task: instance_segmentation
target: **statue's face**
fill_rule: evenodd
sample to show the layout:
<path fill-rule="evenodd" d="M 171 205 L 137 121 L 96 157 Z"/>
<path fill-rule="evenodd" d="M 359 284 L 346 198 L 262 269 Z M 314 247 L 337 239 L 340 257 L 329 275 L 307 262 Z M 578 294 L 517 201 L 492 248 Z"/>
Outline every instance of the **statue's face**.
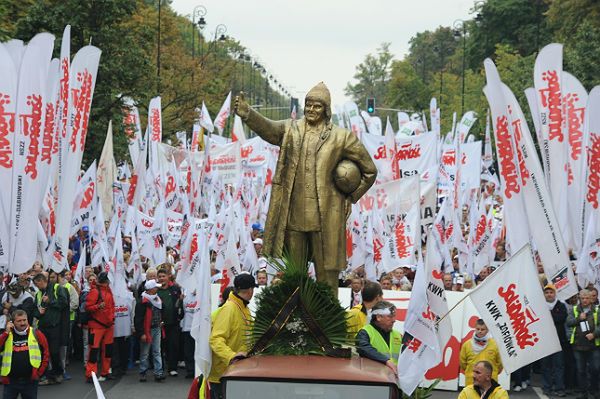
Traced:
<path fill-rule="evenodd" d="M 304 112 L 306 120 L 309 124 L 314 125 L 319 123 L 324 120 L 325 116 L 325 108 L 323 104 L 319 101 L 307 99 L 305 103 L 305 108 Z"/>

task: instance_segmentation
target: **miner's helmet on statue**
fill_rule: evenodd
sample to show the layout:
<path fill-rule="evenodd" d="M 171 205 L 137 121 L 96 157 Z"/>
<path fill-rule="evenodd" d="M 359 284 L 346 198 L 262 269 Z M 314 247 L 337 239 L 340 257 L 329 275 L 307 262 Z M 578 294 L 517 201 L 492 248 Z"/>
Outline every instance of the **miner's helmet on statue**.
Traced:
<path fill-rule="evenodd" d="M 359 169 L 355 163 L 349 160 L 345 159 L 337 163 L 334 173 L 334 181 L 336 186 L 338 190 L 345 194 L 350 194 L 355 191 L 358 187 L 361 181 L 361 173 Z"/>
<path fill-rule="evenodd" d="M 307 100 L 318 101 L 322 103 L 325 109 L 325 118 L 328 122 L 332 117 L 331 104 L 331 96 L 329 91 L 326 85 L 322 82 L 320 82 L 310 90 L 307 94 L 305 98 L 305 104 Z"/>

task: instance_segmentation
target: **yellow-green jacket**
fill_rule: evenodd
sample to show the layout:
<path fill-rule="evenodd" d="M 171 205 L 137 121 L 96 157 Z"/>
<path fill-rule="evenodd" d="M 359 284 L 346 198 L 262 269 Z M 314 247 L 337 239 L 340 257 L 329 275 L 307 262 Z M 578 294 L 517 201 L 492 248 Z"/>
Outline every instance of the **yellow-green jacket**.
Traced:
<path fill-rule="evenodd" d="M 498 378 L 498 373 L 502 371 L 503 368 L 501 359 L 497 345 L 493 339 L 489 338 L 486 347 L 478 353 L 474 353 L 472 345 L 472 339 L 468 340 L 462 347 L 460 353 L 460 367 L 465 373 L 465 386 L 471 385 L 473 382 L 472 372 L 474 366 L 477 362 L 485 360 L 491 363 L 493 367 L 492 379 L 497 380 Z"/>
<path fill-rule="evenodd" d="M 493 380 L 493 385 L 490 389 L 492 391 L 486 399 L 509 399 L 508 393 L 500 386 Z M 459 394 L 458 399 L 480 399 L 481 397 L 480 395 L 472 384 L 465 387 Z"/>
<path fill-rule="evenodd" d="M 367 324 L 367 316 L 363 309 L 364 305 L 362 303 L 351 308 L 347 313 L 347 326 L 349 340 L 350 338 L 353 343 L 357 333 Z"/>
<path fill-rule="evenodd" d="M 209 382 L 219 383 L 221 377 L 237 352 L 245 352 L 249 350 L 249 345 L 248 340 L 250 331 L 249 329 L 252 322 L 252 316 L 244 301 L 234 294 L 232 294 L 218 312 L 215 317 L 213 323 L 209 341 L 212 352 L 212 368 L 209 377 Z"/>

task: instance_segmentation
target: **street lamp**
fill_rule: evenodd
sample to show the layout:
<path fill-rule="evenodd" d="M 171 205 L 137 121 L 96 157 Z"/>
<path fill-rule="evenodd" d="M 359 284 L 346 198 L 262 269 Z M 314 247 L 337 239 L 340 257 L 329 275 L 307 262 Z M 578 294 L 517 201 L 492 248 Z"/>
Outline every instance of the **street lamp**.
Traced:
<path fill-rule="evenodd" d="M 206 25 L 204 17 L 207 13 L 206 7 L 202 5 L 197 5 L 199 6 L 194 7 L 192 15 L 192 58 L 195 59 L 195 47 L 196 25 L 196 17 L 199 17 L 197 24 L 201 31 Z"/>
<path fill-rule="evenodd" d="M 225 33 L 227 32 L 227 28 L 226 25 L 222 24 L 219 24 L 215 29 L 214 39 L 215 43 L 217 39 L 217 36 L 219 36 L 218 40 L 221 41 L 225 41 L 226 39 Z"/>
<path fill-rule="evenodd" d="M 161 4 L 162 0 L 158 0 L 158 10 L 157 33 L 157 94 L 160 95 L 160 72 L 161 66 L 160 68 L 161 54 Z"/>
<path fill-rule="evenodd" d="M 461 116 L 464 115 L 465 91 L 465 68 L 466 46 L 466 25 L 465 21 L 459 19 L 454 21 L 453 25 L 454 29 L 453 33 L 455 38 L 459 38 L 462 36 L 463 45 L 462 64 L 462 85 L 461 108 Z"/>

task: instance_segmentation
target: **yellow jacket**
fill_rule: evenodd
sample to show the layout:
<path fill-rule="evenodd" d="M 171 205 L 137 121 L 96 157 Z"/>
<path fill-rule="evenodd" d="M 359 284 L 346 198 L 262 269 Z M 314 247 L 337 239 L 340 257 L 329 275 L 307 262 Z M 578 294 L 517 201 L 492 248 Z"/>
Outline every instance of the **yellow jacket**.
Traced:
<path fill-rule="evenodd" d="M 480 399 L 479 393 L 477 392 L 472 384 L 465 386 L 459 395 L 457 399 Z M 508 394 L 501 386 L 497 385 L 489 389 L 493 389 L 491 393 L 486 399 L 510 399 Z"/>
<path fill-rule="evenodd" d="M 212 366 L 208 382 L 219 383 L 221 377 L 237 352 L 245 352 L 249 350 L 249 345 L 248 341 L 252 317 L 248 308 L 242 299 L 232 293 L 224 305 L 219 310 L 214 319 L 209 342 L 212 352 Z"/>
<path fill-rule="evenodd" d="M 363 311 L 364 305 L 360 304 L 350 309 L 347 313 L 347 329 L 349 338 L 353 343 L 357 334 L 367 323 L 367 315 Z"/>
<path fill-rule="evenodd" d="M 472 372 L 474 366 L 477 362 L 485 360 L 491 363 L 493 367 L 492 379 L 497 381 L 498 377 L 498 373 L 502 371 L 503 367 L 497 345 L 493 339 L 489 338 L 486 347 L 478 353 L 474 353 L 472 345 L 472 338 L 462 346 L 460 353 L 460 366 L 461 370 L 464 370 L 465 376 L 465 386 L 471 385 L 473 382 Z"/>

